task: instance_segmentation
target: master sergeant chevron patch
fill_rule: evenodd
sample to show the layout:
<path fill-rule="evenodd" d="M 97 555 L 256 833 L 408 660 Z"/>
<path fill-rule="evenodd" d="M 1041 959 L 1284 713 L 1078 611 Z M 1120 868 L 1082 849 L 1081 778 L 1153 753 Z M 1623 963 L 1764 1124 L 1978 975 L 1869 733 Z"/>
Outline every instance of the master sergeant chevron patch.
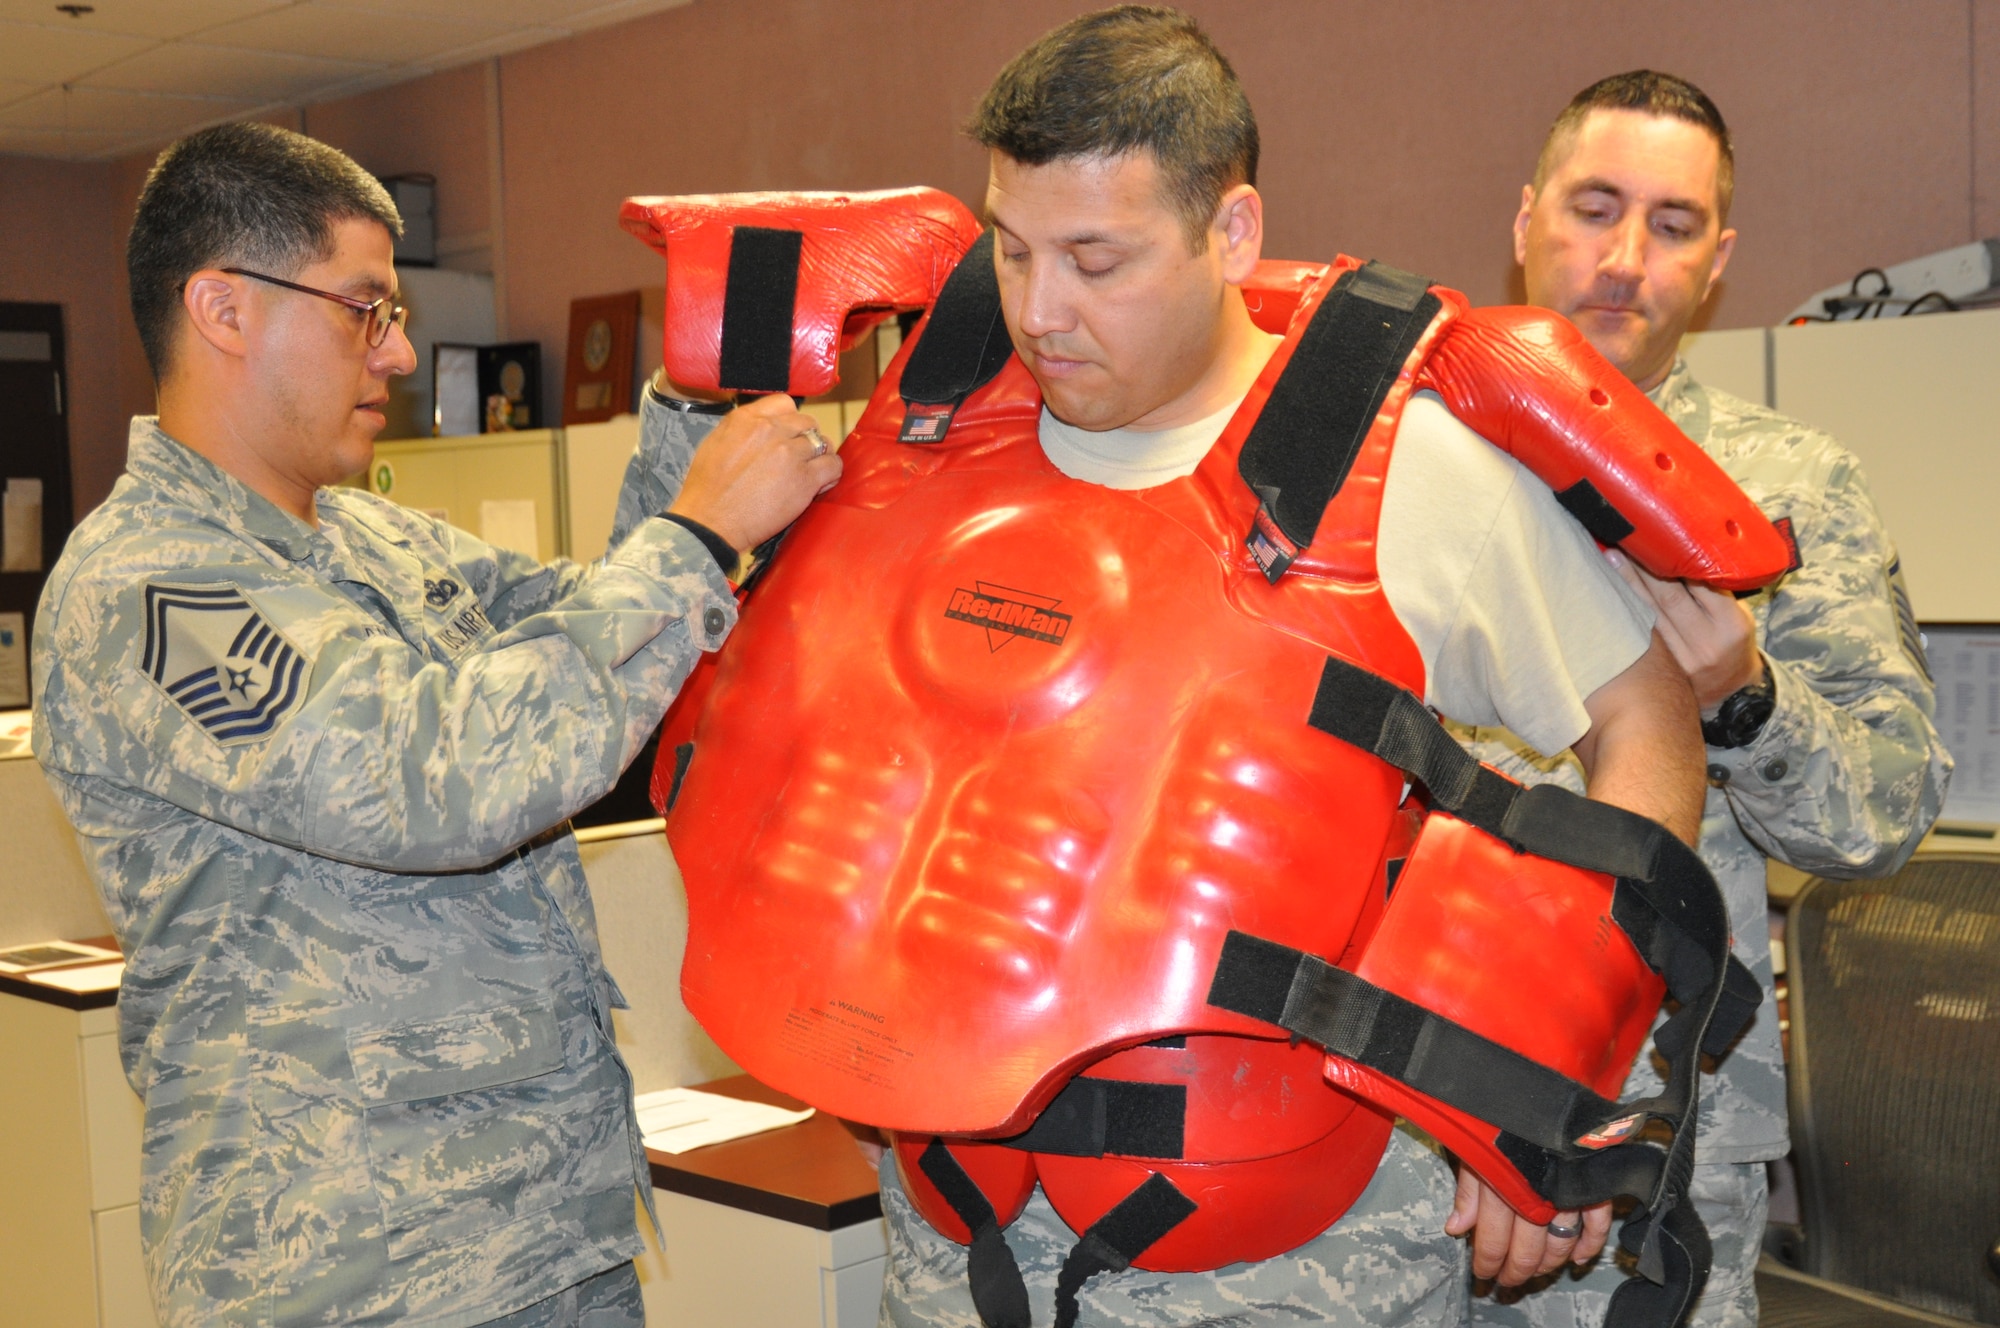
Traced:
<path fill-rule="evenodd" d="M 307 660 L 236 587 L 225 583 L 179 586 L 150 583 L 145 589 L 146 629 L 141 670 L 215 741 L 227 746 L 268 737 L 303 698 Z"/>

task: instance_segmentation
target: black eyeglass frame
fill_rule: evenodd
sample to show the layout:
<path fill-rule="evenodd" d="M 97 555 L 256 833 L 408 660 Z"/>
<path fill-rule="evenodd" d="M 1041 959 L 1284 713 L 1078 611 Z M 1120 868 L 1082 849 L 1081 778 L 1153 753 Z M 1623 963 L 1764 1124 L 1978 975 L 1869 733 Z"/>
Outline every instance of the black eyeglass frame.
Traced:
<path fill-rule="evenodd" d="M 409 310 L 407 306 L 397 301 L 394 295 L 379 297 L 373 301 L 365 301 L 237 267 L 220 269 L 230 274 L 246 276 L 281 287 L 336 302 L 363 314 L 367 320 L 364 329 L 364 336 L 370 348 L 379 348 L 386 340 L 390 326 L 406 327 Z M 384 304 L 389 306 L 386 316 L 379 312 Z"/>

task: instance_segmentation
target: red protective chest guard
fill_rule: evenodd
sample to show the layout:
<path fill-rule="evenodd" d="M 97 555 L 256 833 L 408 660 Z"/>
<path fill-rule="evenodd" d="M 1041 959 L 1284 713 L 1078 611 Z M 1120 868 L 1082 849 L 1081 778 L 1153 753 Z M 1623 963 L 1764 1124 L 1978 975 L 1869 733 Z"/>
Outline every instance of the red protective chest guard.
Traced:
<path fill-rule="evenodd" d="M 1374 580 L 1373 532 L 1395 419 L 1411 385 L 1405 374 L 1309 554 L 1282 586 L 1272 587 L 1241 547 L 1257 502 L 1234 474 L 1237 449 L 1286 356 L 1281 351 L 1201 467 L 1184 481 L 1125 493 L 1066 479 L 1043 458 L 1036 436 L 1040 394 L 1017 360 L 960 409 L 942 446 L 899 445 L 898 362 L 843 450 L 844 479 L 796 523 L 720 658 L 668 830 L 690 894 L 690 939 L 681 979 L 688 1008 L 749 1073 L 839 1115 L 909 1132 L 1002 1135 L 1022 1130 L 1070 1075 L 1112 1049 L 1191 1030 L 1271 1036 L 1270 1026 L 1207 1006 L 1204 992 L 1224 935 L 1234 926 L 1319 954 L 1340 955 L 1379 895 L 1375 882 L 1403 781 L 1398 771 L 1304 724 L 1325 656 L 1333 652 L 1422 693 L 1421 662 Z M 1256 301 L 1281 319 L 1297 304 L 1303 269 L 1291 268 Z"/>
<path fill-rule="evenodd" d="M 1245 293 L 1262 326 L 1294 330 L 1202 466 L 1187 479 L 1141 492 L 1116 492 L 1061 477 L 1039 450 L 1039 393 L 1017 360 L 961 407 L 942 446 L 900 445 L 899 360 L 845 448 L 843 482 L 798 522 L 719 661 L 667 828 L 689 889 L 690 927 L 682 994 L 708 1031 L 754 1076 L 837 1114 L 893 1129 L 906 1188 L 926 1220 L 960 1241 L 971 1233 L 914 1163 L 937 1134 L 1007 1223 L 1040 1182 L 1065 1220 L 1082 1231 L 1154 1172 L 1168 1177 L 1199 1209 L 1133 1262 L 1159 1271 L 1210 1268 L 1294 1249 L 1337 1219 L 1372 1177 L 1391 1118 L 1322 1079 L 1417 1118 L 1492 1168 L 1524 1211 L 1552 1211 L 1493 1150 L 1494 1129 L 1353 1065 L 1270 1038 L 1270 1025 L 1218 1010 L 1203 999 L 1223 936 L 1232 928 L 1333 958 L 1614 1096 L 1659 1002 L 1659 983 L 1608 921 L 1607 878 L 1529 859 L 1446 817 L 1429 821 L 1385 915 L 1384 862 L 1409 850 L 1399 771 L 1304 724 L 1324 658 L 1337 654 L 1422 695 L 1422 663 L 1380 591 L 1373 556 L 1382 485 L 1402 404 L 1464 305 L 1453 298 L 1418 344 L 1308 550 L 1275 587 L 1242 548 L 1257 503 L 1234 469 L 1242 441 L 1336 269 L 1271 265 Z M 1187 1085 L 1186 1141 L 1178 1159 L 1056 1156 L 968 1139 L 1021 1132 L 1072 1076 Z M 1540 1017 L 1507 994 L 1521 969 L 1493 963 L 1494 927 L 1536 952 L 1584 955 Z M 1538 931 L 1520 927 L 1521 896 L 1544 901 Z M 1192 1032 L 1183 1049 L 1134 1045 Z"/>

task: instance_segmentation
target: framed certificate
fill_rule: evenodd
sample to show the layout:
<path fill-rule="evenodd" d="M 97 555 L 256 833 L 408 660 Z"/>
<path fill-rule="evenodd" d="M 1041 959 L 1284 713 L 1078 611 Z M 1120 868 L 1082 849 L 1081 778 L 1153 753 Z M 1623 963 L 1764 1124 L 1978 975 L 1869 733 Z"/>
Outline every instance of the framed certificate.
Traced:
<path fill-rule="evenodd" d="M 562 421 L 565 425 L 601 421 L 632 410 L 641 294 L 635 291 L 572 300 L 564 384 Z"/>

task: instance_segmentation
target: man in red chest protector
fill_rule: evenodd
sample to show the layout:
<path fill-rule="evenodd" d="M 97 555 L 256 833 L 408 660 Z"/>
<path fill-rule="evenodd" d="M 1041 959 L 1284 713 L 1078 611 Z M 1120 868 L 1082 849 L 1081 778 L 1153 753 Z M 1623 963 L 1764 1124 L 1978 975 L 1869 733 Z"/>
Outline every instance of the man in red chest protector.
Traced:
<path fill-rule="evenodd" d="M 1042 398 L 1035 475 L 984 478 L 994 511 L 955 527 L 953 539 L 979 539 L 1019 516 L 1001 495 L 1015 482 L 1079 505 L 1103 490 L 1130 491 L 1167 512 L 1208 475 L 1202 466 L 1284 339 L 1257 326 L 1244 296 L 1264 243 L 1256 122 L 1228 64 L 1192 22 L 1174 11 L 1128 7 L 1082 17 L 1048 34 L 1001 72 L 970 127 L 991 153 L 987 207 L 1001 315 L 1015 355 Z M 1503 724 L 1546 753 L 1574 748 L 1588 770 L 1590 797 L 1648 816 L 1687 841 L 1699 825 L 1703 754 L 1692 690 L 1652 628 L 1652 610 L 1622 582 L 1548 486 L 1419 390 L 1341 500 L 1367 509 L 1355 545 L 1371 563 L 1357 583 L 1380 604 L 1430 708 L 1470 723 Z M 1147 1271 L 1147 1258 L 1078 1264 L 1079 1232 L 1038 1187 L 1018 1213 L 997 1214 L 1034 1324 L 1457 1324 L 1466 1313 L 1466 1246 L 1444 1231 L 1455 1193 L 1451 1166 L 1430 1142 L 1397 1128 L 1326 1224 L 1286 1253 L 1195 1271 Z M 993 1232 L 971 1258 L 934 1191 L 928 1201 L 891 1154 L 881 1172 L 890 1246 L 883 1315 L 889 1325 L 981 1325 L 975 1288 L 992 1273 Z M 739 798 L 715 773 L 736 758 L 719 739 L 694 757 L 670 833 L 696 895 L 698 874 L 728 882 L 732 899 L 803 883 L 797 906 L 854 918 L 877 906 L 843 887 L 838 843 L 750 849 L 727 871 L 697 838 Z M 1071 815 L 1080 801 L 1033 787 L 1036 771 L 1022 767 L 1005 783 L 960 781 L 943 815 L 960 819 L 914 872 L 928 883 L 898 896 L 901 866 L 873 865 L 899 916 L 975 928 L 1014 878 L 994 871 L 950 899 L 951 844 L 1028 833 L 994 802 L 1041 798 Z M 808 800 L 867 763 L 877 734 L 857 732 L 811 770 L 760 774 L 783 803 L 758 823 L 864 820 L 897 814 L 900 759 L 884 761 L 874 793 L 811 807 Z M 978 621 L 1012 612 L 992 648 L 1023 669 L 1030 645 L 1075 647 L 1090 625 L 1055 610 L 1025 622 L 1007 587 L 978 584 L 935 626 L 928 614 L 911 632 L 982 631 Z M 819 527 L 801 526 L 757 594 L 801 606 L 838 604 L 849 626 L 861 617 L 831 583 L 815 598 L 799 580 L 857 546 L 821 537 L 842 515 L 827 514 Z M 875 499 L 931 462 L 916 455 L 883 469 L 854 462 L 828 510 L 859 521 L 898 501 L 896 530 L 922 531 L 924 490 Z M 1569 1210 L 1514 1233 L 1520 1259 L 1548 1268 L 1601 1247 L 1606 1231 Z M 700 425 L 662 376 L 647 397 L 644 447 L 685 447 Z M 691 1005 L 732 1053 L 729 1004 L 700 994 L 732 939 L 690 941 Z M 866 648 L 898 671 L 894 692 L 956 705 L 958 680 L 923 676 L 923 662 L 892 640 Z M 1008 949 L 1028 968 L 1047 936 L 1088 927 L 1039 915 L 992 931 L 992 954 Z M 932 576 L 933 553 L 847 570 L 845 575 L 883 583 Z M 1100 610 L 1124 593 L 1128 548 L 1098 556 Z M 785 722 L 770 710 L 709 729 L 753 745 Z M 1024 909 L 1067 907 L 1062 891 L 1021 886 Z M 755 670 L 784 651 L 758 647 L 740 657 L 746 695 Z M 1163 788 L 1142 832 L 1153 834 L 1176 792 Z M 1219 825 L 1195 850 L 1227 850 L 1230 827 Z M 1191 712 L 1230 692 L 1223 685 L 1187 702 Z M 1171 677 L 1184 661 L 1163 656 L 1148 666 Z M 964 982 L 976 980 L 978 948 L 968 945 Z M 843 1007 L 881 1020 L 858 996 Z M 1154 728 L 1192 721 L 1161 713 Z M 1114 808 L 1103 843 L 1121 830 Z M 817 729 L 844 728 L 835 711 Z M 1085 705 L 1080 693 L 1047 705 Z"/>

